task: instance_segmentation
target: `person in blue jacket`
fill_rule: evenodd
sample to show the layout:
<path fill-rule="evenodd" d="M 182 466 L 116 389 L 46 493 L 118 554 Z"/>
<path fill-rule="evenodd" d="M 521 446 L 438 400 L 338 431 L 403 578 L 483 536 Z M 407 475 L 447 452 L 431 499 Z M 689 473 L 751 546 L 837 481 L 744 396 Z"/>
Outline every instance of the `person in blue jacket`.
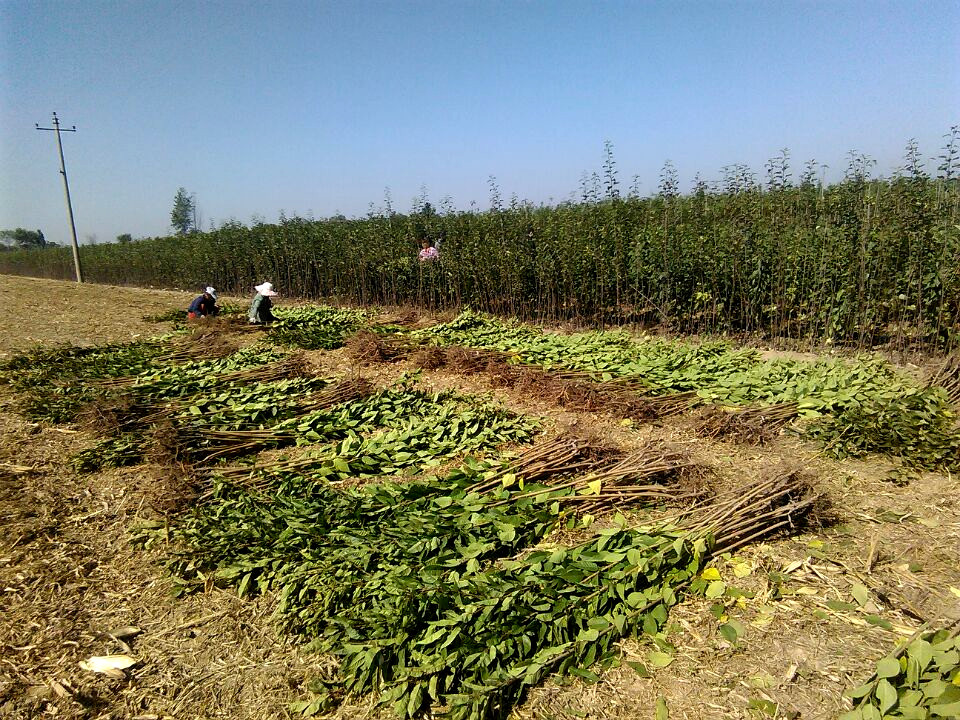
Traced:
<path fill-rule="evenodd" d="M 216 316 L 219 312 L 219 308 L 216 303 L 217 299 L 215 288 L 207 286 L 202 294 L 193 300 L 187 311 L 189 319 Z"/>

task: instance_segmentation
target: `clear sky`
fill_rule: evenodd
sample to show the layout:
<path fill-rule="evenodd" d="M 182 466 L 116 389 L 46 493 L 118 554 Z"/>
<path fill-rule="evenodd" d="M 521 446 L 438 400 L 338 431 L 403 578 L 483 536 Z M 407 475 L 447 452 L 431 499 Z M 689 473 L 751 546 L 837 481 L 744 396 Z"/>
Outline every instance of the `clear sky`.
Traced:
<path fill-rule="evenodd" d="M 138 236 L 167 234 L 173 197 L 179 185 L 195 194 L 204 222 L 297 214 L 358 216 L 383 203 L 389 186 L 395 209 L 406 212 L 424 185 L 433 204 L 448 195 L 459 209 L 489 206 L 488 176 L 496 176 L 505 200 L 513 193 L 536 203 L 567 200 L 578 188 L 582 172 L 601 169 L 604 140 L 611 141 L 623 189 L 638 175 L 643 193 L 654 192 L 663 160 L 672 159 L 686 188 L 696 173 L 713 180 L 725 164 L 748 163 L 762 176 L 764 160 L 789 147 L 796 170 L 811 157 L 830 166 L 829 175 L 841 175 L 847 150 L 863 151 L 877 160 L 877 174 L 888 174 L 899 164 L 906 141 L 916 137 L 925 156 L 936 156 L 951 125 L 960 124 L 960 2 L 499 2 L 371 2 L 363 0 L 321 2 L 0 0 L 0 228 L 41 228 L 51 241 L 69 240 L 53 133 L 35 132 L 34 123 L 49 125 L 51 110 L 79 132 L 63 136 L 79 236 L 107 241 L 124 232 Z"/>

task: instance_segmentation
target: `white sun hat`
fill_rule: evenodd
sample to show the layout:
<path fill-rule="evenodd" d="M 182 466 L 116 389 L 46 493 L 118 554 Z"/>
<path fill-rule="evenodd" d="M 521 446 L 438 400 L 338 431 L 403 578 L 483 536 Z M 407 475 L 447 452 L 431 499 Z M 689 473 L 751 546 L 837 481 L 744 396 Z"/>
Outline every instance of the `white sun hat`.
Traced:
<path fill-rule="evenodd" d="M 217 297 L 215 288 L 211 286 L 207 286 L 205 289 L 205 292 L 210 295 L 211 295 L 216 301 Z"/>
<path fill-rule="evenodd" d="M 277 295 L 277 293 L 273 291 L 273 286 L 271 282 L 265 282 L 260 285 L 255 286 L 255 290 L 260 294 L 266 297 L 273 297 Z"/>

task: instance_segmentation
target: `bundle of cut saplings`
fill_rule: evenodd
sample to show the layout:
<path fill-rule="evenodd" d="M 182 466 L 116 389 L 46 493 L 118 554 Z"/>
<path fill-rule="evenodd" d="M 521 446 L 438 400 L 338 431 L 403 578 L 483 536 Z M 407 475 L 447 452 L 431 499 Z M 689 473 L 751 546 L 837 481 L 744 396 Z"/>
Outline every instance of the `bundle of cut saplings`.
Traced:
<path fill-rule="evenodd" d="M 506 717 L 527 689 L 555 672 L 593 678 L 592 666 L 606 667 L 616 656 L 616 641 L 637 632 L 658 633 L 681 593 L 705 589 L 700 573 L 713 553 L 802 525 L 816 499 L 799 472 L 784 470 L 703 503 L 689 504 L 697 495 L 684 480 L 691 462 L 671 449 L 653 446 L 612 458 L 583 445 L 555 443 L 557 474 L 539 472 L 536 482 L 524 484 L 524 468 L 532 476 L 550 462 L 541 449 L 533 449 L 506 467 L 487 467 L 425 483 L 384 483 L 341 491 L 305 478 L 287 477 L 268 499 L 246 494 L 242 488 L 218 496 L 231 507 L 214 506 L 207 521 L 198 516 L 182 537 L 195 548 L 175 564 L 179 572 L 217 568 L 217 577 L 280 590 L 280 616 L 288 629 L 312 638 L 314 647 L 341 659 L 335 677 L 315 681 L 316 696 L 303 705 L 311 712 L 333 708 L 346 697 L 370 694 L 405 718 L 437 712 L 458 720 Z M 662 505 L 676 500 L 683 501 L 671 520 L 637 528 L 620 521 L 573 548 L 535 548 L 553 529 L 572 520 L 585 505 L 595 512 Z"/>

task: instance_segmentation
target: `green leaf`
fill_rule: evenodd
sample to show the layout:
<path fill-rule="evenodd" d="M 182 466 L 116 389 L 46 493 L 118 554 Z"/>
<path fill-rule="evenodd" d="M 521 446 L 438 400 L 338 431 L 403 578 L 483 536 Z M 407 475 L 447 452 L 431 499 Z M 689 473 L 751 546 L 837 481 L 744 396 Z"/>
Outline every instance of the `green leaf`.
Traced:
<path fill-rule="evenodd" d="M 667 667 L 674 661 L 674 657 L 666 653 L 655 651 L 650 651 L 648 654 L 648 660 L 650 664 L 656 667 L 661 668 Z"/>
<path fill-rule="evenodd" d="M 933 699 L 939 698 L 946 690 L 948 686 L 944 681 L 938 678 L 934 679 L 922 684 L 920 688 L 926 698 Z"/>
<path fill-rule="evenodd" d="M 777 715 L 779 708 L 778 704 L 766 699 L 756 698 L 751 698 L 748 703 L 748 708 L 758 710 L 769 716 L 773 717 Z"/>
<path fill-rule="evenodd" d="M 938 717 L 951 718 L 956 718 L 960 717 L 960 701 L 952 702 L 953 703 L 932 705 L 930 709 L 931 714 Z"/>
<path fill-rule="evenodd" d="M 871 693 L 874 689 L 876 682 L 872 681 L 845 692 L 844 694 L 853 699 L 864 697 Z"/>
<path fill-rule="evenodd" d="M 933 652 L 933 662 L 942 673 L 946 673 L 950 669 L 960 664 L 960 652 L 957 650 L 938 650 L 935 648 Z"/>
<path fill-rule="evenodd" d="M 604 617 L 600 616 L 601 617 L 594 617 L 589 619 L 587 623 L 588 627 L 599 630 L 604 630 L 611 625 L 611 621 Z"/>
<path fill-rule="evenodd" d="M 650 674 L 646 667 L 643 663 L 635 661 L 626 661 L 626 664 L 630 667 L 641 677 L 646 678 L 650 677 Z"/>
<path fill-rule="evenodd" d="M 949 683 L 943 693 L 942 693 L 936 698 L 937 702 L 942 704 L 947 703 L 951 703 L 956 701 L 960 701 L 960 686 L 957 682 L 957 676 L 955 676 L 953 682 Z M 944 676 L 945 681 L 947 676 Z"/>
<path fill-rule="evenodd" d="M 243 577 L 240 582 L 238 586 L 238 596 L 242 597 L 246 595 L 250 582 L 254 573 L 248 571 Z"/>
<path fill-rule="evenodd" d="M 655 720 L 669 720 L 669 712 L 665 697 L 659 696 L 656 701 Z"/>
<path fill-rule="evenodd" d="M 861 607 L 865 606 L 870 600 L 869 590 L 861 584 L 854 583 L 851 589 L 851 593 L 858 605 Z"/>
<path fill-rule="evenodd" d="M 523 684 L 530 685 L 535 684 L 539 679 L 539 675 L 544 666 L 542 663 L 531 663 L 526 669 Z"/>
<path fill-rule="evenodd" d="M 825 603 L 830 609 L 839 612 L 853 610 L 857 608 L 856 604 L 835 600 L 829 600 Z"/>
<path fill-rule="evenodd" d="M 879 709 L 882 715 L 884 714 L 897 703 L 897 692 L 887 679 L 880 679 L 877 686 L 875 694 L 880 704 Z"/>
<path fill-rule="evenodd" d="M 588 670 L 571 665 L 568 669 L 570 673 L 590 683 L 594 683 L 599 682 L 600 679 L 598 675 Z"/>
<path fill-rule="evenodd" d="M 706 597 L 711 598 L 717 598 L 722 596 L 726 589 L 725 583 L 721 580 L 715 580 L 709 584 L 705 592 Z"/>
<path fill-rule="evenodd" d="M 900 674 L 901 668 L 898 660 L 892 657 L 886 657 L 877 662 L 877 671 L 876 673 L 879 678 L 884 678 L 895 677 Z"/>
<path fill-rule="evenodd" d="M 876 626 L 881 627 L 888 630 L 892 630 L 893 626 L 889 621 L 879 616 L 874 614 L 869 614 L 864 619 L 870 624 Z"/>
<path fill-rule="evenodd" d="M 933 656 L 933 650 L 931 645 L 928 641 L 918 638 L 908 646 L 907 653 L 909 657 L 917 661 L 920 672 L 924 671 L 931 660 Z"/>
<path fill-rule="evenodd" d="M 901 687 L 899 695 L 899 703 L 898 710 L 901 712 L 908 708 L 919 706 L 923 699 L 923 694 L 918 690 L 905 690 Z"/>
<path fill-rule="evenodd" d="M 642 628 L 644 633 L 653 636 L 659 631 L 659 626 L 656 620 L 651 613 L 648 613 L 643 616 Z"/>
<path fill-rule="evenodd" d="M 583 630 L 578 634 L 577 641 L 580 642 L 589 642 L 597 640 L 599 637 L 599 630 L 591 628 Z"/>
<path fill-rule="evenodd" d="M 735 645 L 745 632 L 745 628 L 742 623 L 736 620 L 730 620 L 730 621 L 720 626 L 719 629 L 720 634 L 729 642 Z"/>
<path fill-rule="evenodd" d="M 839 716 L 838 720 L 862 720 L 863 716 L 860 709 L 855 709 L 842 714 Z"/>
<path fill-rule="evenodd" d="M 423 687 L 421 683 L 417 683 L 412 691 L 406 708 L 408 717 L 414 717 L 419 710 L 423 699 Z"/>
<path fill-rule="evenodd" d="M 720 580 L 721 576 L 719 570 L 715 567 L 709 567 L 704 569 L 700 576 L 707 581 Z"/>

